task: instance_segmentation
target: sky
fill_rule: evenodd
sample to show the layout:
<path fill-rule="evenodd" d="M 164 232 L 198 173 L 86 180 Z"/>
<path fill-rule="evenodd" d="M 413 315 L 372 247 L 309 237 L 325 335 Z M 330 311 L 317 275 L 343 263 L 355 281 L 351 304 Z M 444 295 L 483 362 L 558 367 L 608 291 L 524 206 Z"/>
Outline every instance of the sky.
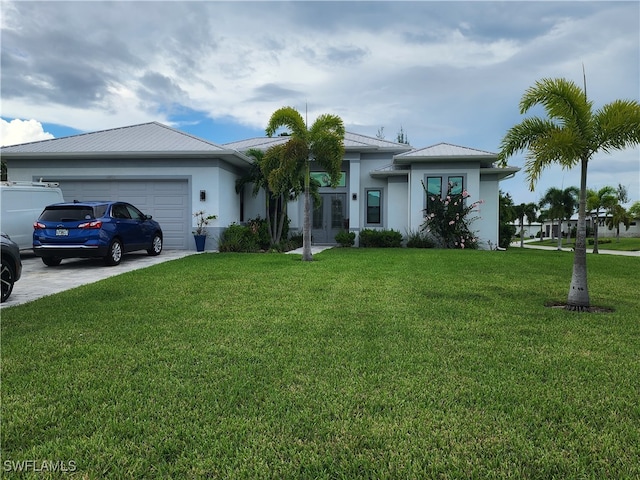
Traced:
<path fill-rule="evenodd" d="M 494 152 L 500 151 L 500 142 L 509 128 L 531 115 L 543 115 L 537 108 L 522 116 L 518 104 L 526 89 L 542 78 L 566 78 L 581 86 L 586 76 L 588 96 L 596 109 L 617 99 L 640 100 L 640 1 L 499 2 L 471 1 L 233 2 L 201 1 L 179 2 L 1 1 L 0 143 L 8 145 L 157 121 L 218 144 L 261 136 L 272 112 L 283 106 L 293 106 L 312 122 L 319 114 L 330 113 L 342 117 L 347 131 L 395 141 L 401 129 L 413 147 L 420 148 L 443 142 Z M 632 202 L 640 199 L 640 148 L 595 155 L 589 165 L 588 188 L 625 185 Z M 515 203 L 538 202 L 549 187 L 579 186 L 579 166 L 569 171 L 554 167 L 546 170 L 531 192 L 524 171 L 501 183 L 501 190 L 510 194 Z M 511 157 L 509 165 L 524 167 L 525 152 Z"/>

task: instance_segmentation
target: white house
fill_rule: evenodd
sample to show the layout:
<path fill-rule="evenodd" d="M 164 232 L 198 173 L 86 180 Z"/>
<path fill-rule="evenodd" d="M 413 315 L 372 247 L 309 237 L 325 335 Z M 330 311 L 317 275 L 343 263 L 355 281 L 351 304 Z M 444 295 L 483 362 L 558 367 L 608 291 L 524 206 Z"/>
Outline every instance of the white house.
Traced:
<path fill-rule="evenodd" d="M 115 199 L 131 202 L 160 222 L 165 236 L 165 248 L 195 249 L 191 233 L 194 226 L 193 212 L 203 210 L 218 217 L 210 225 L 210 232 L 214 237 L 233 222 L 240 223 L 256 216 L 265 216 L 264 197 L 253 198 L 248 188 L 243 195 L 236 193 L 236 182 L 248 169 L 251 159 L 244 154 L 249 148 L 267 149 L 271 145 L 287 141 L 288 137 L 258 138 L 230 143 L 220 146 L 155 122 L 48 140 L 4 147 L 0 151 L 8 167 L 9 181 L 41 180 L 59 183 L 66 200 Z M 336 189 L 326 185 L 321 188 L 322 205 L 313 211 L 313 238 L 316 243 L 333 244 L 337 231 L 346 228 L 357 233 L 363 228 L 394 229 L 404 234 L 418 230 L 422 224 L 426 198 L 422 182 L 445 196 L 447 183 L 452 182 L 470 194 L 470 201 L 483 200 L 471 229 L 478 232 L 481 248 L 498 243 L 498 204 L 499 182 L 520 170 L 514 167 L 496 168 L 497 154 L 443 143 L 422 149 L 353 133 L 346 133 L 342 180 Z M 290 230 L 302 229 L 302 199 L 289 204 Z M 323 183 L 323 172 L 311 164 L 312 174 Z"/>

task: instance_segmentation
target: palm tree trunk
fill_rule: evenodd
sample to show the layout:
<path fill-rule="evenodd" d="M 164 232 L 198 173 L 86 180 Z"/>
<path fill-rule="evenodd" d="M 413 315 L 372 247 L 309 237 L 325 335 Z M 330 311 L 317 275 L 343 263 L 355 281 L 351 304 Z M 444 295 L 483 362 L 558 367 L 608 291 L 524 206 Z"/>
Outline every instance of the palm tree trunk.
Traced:
<path fill-rule="evenodd" d="M 585 311 L 590 307 L 590 303 L 587 280 L 586 237 L 586 201 L 587 179 L 587 165 L 588 159 L 583 157 L 581 161 L 581 179 L 579 199 L 578 221 L 573 266 L 572 278 L 568 295 L 567 306 L 568 310 Z"/>
<path fill-rule="evenodd" d="M 524 246 L 524 241 L 523 222 L 523 218 L 521 218 L 520 221 L 520 247 L 523 248 Z"/>
<path fill-rule="evenodd" d="M 559 219 L 558 222 L 558 232 L 557 230 L 558 241 L 557 250 L 561 251 L 562 249 L 562 230 L 561 232 L 562 226 L 562 219 Z"/>
<path fill-rule="evenodd" d="M 313 259 L 311 248 L 311 235 L 310 212 L 310 170 L 309 163 L 307 160 L 307 164 L 305 178 L 304 207 L 303 236 L 303 248 L 302 261 L 312 261 Z"/>

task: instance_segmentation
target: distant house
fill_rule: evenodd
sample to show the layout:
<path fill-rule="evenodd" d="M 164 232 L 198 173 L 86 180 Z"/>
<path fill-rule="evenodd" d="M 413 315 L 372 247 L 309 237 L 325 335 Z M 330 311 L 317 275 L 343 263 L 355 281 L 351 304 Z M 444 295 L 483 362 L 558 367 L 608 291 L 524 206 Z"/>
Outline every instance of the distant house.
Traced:
<path fill-rule="evenodd" d="M 240 223 L 257 216 L 265 216 L 264 197 L 252 197 L 249 189 L 240 194 L 236 193 L 236 182 L 248 169 L 252 159 L 244 153 L 250 148 L 266 150 L 269 146 L 287 141 L 288 137 L 256 138 L 218 145 L 155 122 L 5 147 L 0 152 L 8 166 L 9 180 L 18 181 L 44 180 L 59 183 L 66 200 L 117 199 L 131 202 L 159 221 L 165 231 L 165 248 L 195 249 L 191 233 L 194 226 L 193 212 L 201 210 L 218 216 L 209 227 L 212 236 L 217 236 L 231 223 Z M 420 230 L 427 199 L 422 185 L 440 186 L 439 193 L 445 196 L 447 183 L 451 182 L 471 195 L 470 201 L 483 200 L 472 228 L 478 232 L 482 249 L 498 243 L 498 204 L 499 182 L 520 170 L 514 167 L 497 168 L 497 154 L 443 143 L 419 149 L 403 144 L 346 132 L 342 180 L 336 188 L 328 187 L 321 169 L 311 164 L 312 173 L 321 183 L 322 204 L 313 210 L 312 231 L 314 244 L 335 244 L 335 233 L 344 228 L 358 233 L 362 228 L 393 229 L 405 233 Z M 289 204 L 290 231 L 301 230 L 303 217 L 302 199 Z"/>

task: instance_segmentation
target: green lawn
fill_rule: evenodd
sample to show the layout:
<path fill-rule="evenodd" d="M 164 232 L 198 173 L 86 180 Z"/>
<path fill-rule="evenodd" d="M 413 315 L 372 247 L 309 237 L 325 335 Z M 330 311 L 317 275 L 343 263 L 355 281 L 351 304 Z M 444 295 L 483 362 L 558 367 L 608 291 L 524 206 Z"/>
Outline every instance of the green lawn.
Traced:
<path fill-rule="evenodd" d="M 313 263 L 299 262 L 299 256 L 278 254 L 200 254 L 140 270 L 2 311 L 2 468 L 6 477 L 11 463 L 27 460 L 73 462 L 75 471 L 64 478 L 231 478 L 256 479 L 453 478 L 639 478 L 640 416 L 640 296 L 639 257 L 589 256 L 589 280 L 592 303 L 616 309 L 610 314 L 581 314 L 545 307 L 545 302 L 564 301 L 569 286 L 572 258 L 570 253 L 514 249 L 504 252 L 473 251 L 336 249 L 317 254 Z M 49 478 L 45 473 L 32 473 L 32 478 Z"/>
<path fill-rule="evenodd" d="M 640 238 L 627 238 L 621 237 L 619 243 L 616 238 L 605 237 L 607 238 L 599 238 L 599 242 L 611 240 L 611 243 L 599 243 L 599 250 L 637 251 L 640 251 Z M 549 246 L 557 247 L 557 238 L 552 240 L 546 239 L 541 242 L 538 239 L 531 243 L 534 245 Z M 564 239 L 562 244 L 563 248 L 569 248 L 573 247 L 575 243 L 575 238 L 568 242 Z M 590 252 L 593 250 L 593 245 L 587 244 L 587 251 Z M 519 242 L 519 237 L 512 240 L 515 242 Z"/>

